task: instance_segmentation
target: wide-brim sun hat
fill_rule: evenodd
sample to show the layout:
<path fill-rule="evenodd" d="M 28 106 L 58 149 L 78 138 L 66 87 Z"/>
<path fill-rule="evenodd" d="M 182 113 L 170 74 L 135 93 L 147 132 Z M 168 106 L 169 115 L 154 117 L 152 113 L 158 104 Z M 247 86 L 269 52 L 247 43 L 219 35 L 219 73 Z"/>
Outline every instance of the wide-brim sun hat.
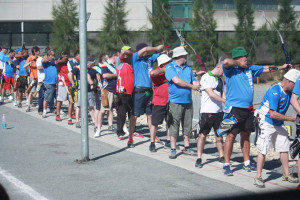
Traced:
<path fill-rule="evenodd" d="M 172 58 L 175 58 L 181 56 L 189 54 L 188 53 L 183 46 L 179 46 L 181 47 L 177 47 L 173 49 L 173 54 Z"/>
<path fill-rule="evenodd" d="M 295 83 L 298 78 L 300 75 L 300 71 L 296 69 L 290 69 L 285 75 L 284 73 L 284 78 L 285 78 Z"/>
<path fill-rule="evenodd" d="M 158 66 L 162 66 L 161 65 L 169 62 L 170 60 L 171 62 L 171 58 L 166 54 L 162 54 L 157 58 L 158 64 Z"/>
<path fill-rule="evenodd" d="M 239 58 L 237 57 L 242 57 L 248 55 L 248 52 L 243 48 L 245 47 L 237 47 L 233 49 L 232 50 L 232 59 Z"/>

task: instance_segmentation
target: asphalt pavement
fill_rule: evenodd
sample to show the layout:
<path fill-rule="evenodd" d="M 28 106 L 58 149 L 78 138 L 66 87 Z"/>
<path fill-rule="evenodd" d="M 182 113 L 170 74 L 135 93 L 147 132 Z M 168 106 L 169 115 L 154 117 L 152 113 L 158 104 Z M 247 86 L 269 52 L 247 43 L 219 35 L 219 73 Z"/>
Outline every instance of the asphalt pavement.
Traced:
<path fill-rule="evenodd" d="M 278 166 L 263 171 L 267 181 L 265 189 L 259 189 L 253 186 L 253 179 L 256 174 L 242 171 L 242 158 L 240 152 L 233 152 L 233 158 L 231 163 L 234 173 L 234 177 L 225 177 L 222 172 L 222 165 L 218 164 L 217 152 L 213 144 L 207 144 L 203 157 L 205 164 L 202 169 L 194 168 L 196 157 L 187 156 L 182 154 L 178 151 L 178 158 L 174 160 L 168 159 L 169 149 L 164 149 L 162 144 L 157 144 L 158 151 L 154 153 L 149 153 L 149 134 L 144 124 L 137 127 L 147 137 L 141 138 L 135 138 L 136 148 L 127 149 L 127 139 L 123 141 L 118 140 L 115 133 L 108 131 L 105 124 L 100 138 L 93 138 L 93 128 L 89 126 L 89 156 L 91 161 L 81 164 L 75 161 L 81 158 L 81 142 L 80 129 L 68 125 L 66 116 L 61 122 L 56 122 L 54 114 L 50 114 L 44 119 L 37 112 L 37 108 L 33 108 L 32 112 L 25 113 L 25 106 L 21 108 L 14 107 L 11 102 L 0 106 L 0 116 L 5 113 L 7 121 L 7 129 L 0 129 L 0 181 L 8 193 L 11 199 L 21 200 L 34 199 L 153 199 L 220 199 L 224 198 L 231 199 L 235 197 L 239 199 L 241 195 L 251 197 L 269 192 L 282 191 L 291 191 L 298 185 L 280 181 L 281 173 L 271 170 Z M 159 130 L 160 139 L 165 140 L 163 128 Z M 192 141 L 191 147 L 195 147 L 195 141 Z"/>

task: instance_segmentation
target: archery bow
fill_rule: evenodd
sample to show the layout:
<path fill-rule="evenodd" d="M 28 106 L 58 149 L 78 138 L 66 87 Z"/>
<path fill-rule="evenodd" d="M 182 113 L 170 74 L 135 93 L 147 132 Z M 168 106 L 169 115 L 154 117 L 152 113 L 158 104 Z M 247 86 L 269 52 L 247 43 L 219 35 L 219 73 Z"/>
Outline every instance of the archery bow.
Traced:
<path fill-rule="evenodd" d="M 202 61 L 200 57 L 196 52 L 194 48 L 185 40 L 185 37 L 184 39 L 179 31 L 177 26 L 173 20 L 166 11 L 164 7 L 164 3 L 162 3 L 162 9 L 164 12 L 166 14 L 173 24 L 174 25 L 177 36 L 179 39 L 182 47 L 185 43 L 191 48 L 195 55 L 197 60 L 200 65 L 202 71 L 207 71 L 205 66 Z"/>
<path fill-rule="evenodd" d="M 282 45 L 282 49 L 285 55 L 285 64 L 291 64 L 290 58 L 289 54 L 285 48 L 284 43 L 283 37 L 282 36 L 278 29 L 273 25 L 275 24 L 270 23 L 268 19 L 266 17 L 264 12 L 263 11 L 263 15 L 267 23 L 272 27 L 274 28 L 272 29 L 275 29 L 280 38 Z M 289 69 L 289 66 L 287 66 L 285 70 L 286 73 Z"/>

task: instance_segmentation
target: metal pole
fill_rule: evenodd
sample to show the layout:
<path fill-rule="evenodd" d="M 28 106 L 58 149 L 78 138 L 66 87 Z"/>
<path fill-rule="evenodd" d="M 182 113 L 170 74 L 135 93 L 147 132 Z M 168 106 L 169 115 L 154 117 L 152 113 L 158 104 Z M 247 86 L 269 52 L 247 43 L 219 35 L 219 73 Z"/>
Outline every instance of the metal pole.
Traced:
<path fill-rule="evenodd" d="M 25 45 L 24 44 L 24 23 L 22 20 L 21 25 L 21 46 Z"/>
<path fill-rule="evenodd" d="M 89 140 L 88 133 L 88 107 L 87 102 L 88 104 L 87 93 L 87 41 L 86 32 L 87 28 L 86 19 L 86 0 L 80 0 L 79 3 L 79 34 L 80 56 L 80 98 L 81 120 L 81 141 L 81 161 L 84 162 L 89 161 L 89 143 L 88 138 Z"/>

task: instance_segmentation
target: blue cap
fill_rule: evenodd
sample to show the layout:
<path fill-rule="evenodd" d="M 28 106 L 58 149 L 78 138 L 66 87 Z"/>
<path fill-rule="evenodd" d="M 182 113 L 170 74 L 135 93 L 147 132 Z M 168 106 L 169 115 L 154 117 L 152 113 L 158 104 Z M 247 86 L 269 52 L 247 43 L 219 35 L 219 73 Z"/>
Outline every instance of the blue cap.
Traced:
<path fill-rule="evenodd" d="M 22 48 L 17 48 L 16 51 L 17 54 L 19 51 L 22 52 Z"/>

